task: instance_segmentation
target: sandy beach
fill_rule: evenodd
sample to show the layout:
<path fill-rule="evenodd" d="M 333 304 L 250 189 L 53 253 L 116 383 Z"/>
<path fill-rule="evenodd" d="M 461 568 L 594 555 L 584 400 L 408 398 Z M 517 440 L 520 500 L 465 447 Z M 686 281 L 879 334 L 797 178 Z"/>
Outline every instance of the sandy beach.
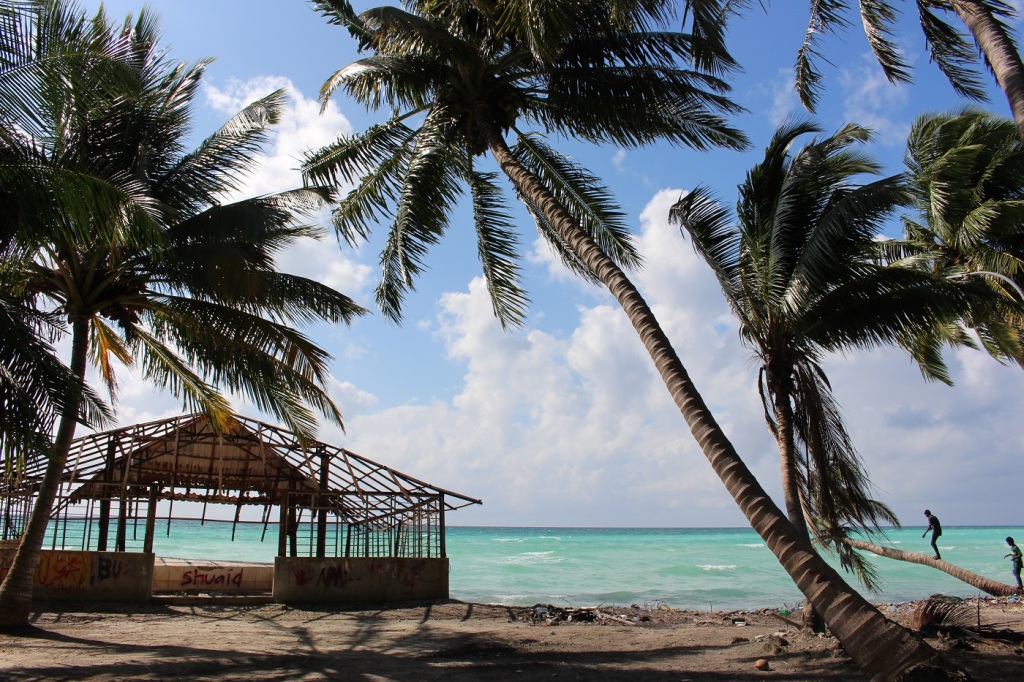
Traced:
<path fill-rule="evenodd" d="M 865 680 L 833 638 L 800 631 L 773 610 L 708 612 L 602 606 L 595 609 L 566 611 L 558 608 L 506 607 L 450 601 L 437 604 L 342 611 L 268 604 L 246 606 L 202 603 L 169 605 L 51 605 L 33 615 L 33 629 L 0 636 L 0 676 L 4 680 L 253 680 L 265 682 L 289 680 L 516 680 L 539 679 L 582 680 L 781 680 Z M 982 600 L 980 614 L 986 636 L 930 634 L 927 640 L 979 680 L 1024 679 L 1024 606 L 1004 600 Z M 916 603 L 882 606 L 893 619 L 908 623 Z M 971 599 L 964 608 L 973 614 L 978 603 Z M 754 668 L 759 659 L 767 662 L 768 670 Z"/>

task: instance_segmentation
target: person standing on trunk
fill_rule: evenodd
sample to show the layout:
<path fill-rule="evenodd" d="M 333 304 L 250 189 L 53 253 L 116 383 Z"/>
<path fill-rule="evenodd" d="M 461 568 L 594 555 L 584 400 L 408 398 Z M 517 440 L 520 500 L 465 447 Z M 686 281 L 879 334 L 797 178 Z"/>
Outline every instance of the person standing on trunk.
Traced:
<path fill-rule="evenodd" d="M 1016 545 L 1013 537 L 1007 537 L 1005 540 L 1007 545 L 1012 549 L 1004 558 L 1011 558 L 1012 573 L 1016 581 L 1016 585 L 1018 590 L 1024 589 L 1021 578 L 1022 562 L 1022 553 L 1020 548 Z"/>
<path fill-rule="evenodd" d="M 934 559 L 941 559 L 940 553 L 936 543 L 938 537 L 942 536 L 942 531 L 940 522 L 937 516 L 934 516 L 930 511 L 926 509 L 923 514 L 929 519 L 929 524 L 926 530 L 922 535 L 922 539 L 928 532 L 932 530 L 931 545 L 934 551 Z"/>

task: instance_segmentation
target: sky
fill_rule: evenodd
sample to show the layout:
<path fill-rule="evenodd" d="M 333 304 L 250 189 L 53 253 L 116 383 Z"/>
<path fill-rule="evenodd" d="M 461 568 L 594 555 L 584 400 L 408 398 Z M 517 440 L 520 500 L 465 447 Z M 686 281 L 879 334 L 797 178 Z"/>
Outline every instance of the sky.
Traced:
<path fill-rule="evenodd" d="M 306 331 L 333 356 L 330 392 L 344 414 L 345 430 L 324 424 L 318 438 L 440 486 L 484 501 L 447 517 L 452 526 L 725 527 L 748 525 L 699 449 L 623 312 L 606 291 L 572 277 L 539 239 L 531 219 L 519 212 L 525 285 L 532 297 L 527 324 L 514 332 L 503 331 L 493 316 L 476 255 L 471 221 L 460 209 L 445 240 L 429 252 L 428 270 L 410 295 L 401 326 L 375 312 L 347 327 L 317 326 Z M 666 217 L 683 192 L 703 184 L 732 206 L 737 187 L 785 116 L 807 116 L 794 95 L 792 67 L 806 24 L 806 3 L 784 0 L 747 13 L 730 27 L 729 45 L 745 70 L 731 77 L 733 99 L 747 110 L 731 120 L 751 138 L 751 150 L 699 152 L 661 144 L 635 151 L 554 138 L 549 142 L 594 172 L 610 187 L 626 214 L 646 266 L 631 276 L 661 322 L 701 394 L 751 470 L 781 506 L 777 449 L 766 429 L 756 387 L 757 368 L 743 345 L 714 276 Z M 1020 425 L 1024 372 L 966 349 L 945 355 L 956 386 L 925 382 L 912 362 L 894 350 L 827 356 L 824 366 L 880 500 L 891 505 L 904 525 L 924 525 L 923 509 L 930 508 L 947 525 L 1023 525 Z M 360 56 L 345 29 L 327 24 L 305 0 L 176 0 L 154 3 L 171 56 L 189 62 L 213 56 L 194 115 L 195 143 L 213 131 L 246 103 L 282 87 L 290 101 L 257 172 L 245 179 L 242 196 L 298 187 L 302 154 L 387 118 L 336 95 L 322 112 L 317 97 L 325 78 Z M 824 90 L 815 120 L 828 132 L 855 121 L 876 131 L 868 150 L 891 175 L 901 171 L 905 138 L 917 115 L 965 106 L 927 57 L 920 27 L 904 15 L 897 40 L 914 67 L 915 84 L 891 86 L 873 60 L 859 24 L 823 42 Z M 372 309 L 386 224 L 358 249 L 339 244 L 328 230 L 323 241 L 305 241 L 281 256 L 280 269 L 320 280 Z M 119 374 L 118 423 L 125 425 L 179 415 L 182 405 L 125 369 Z M 108 15 L 117 20 L 144 7 L 134 0 L 106 0 Z M 1008 116 L 1006 101 L 993 85 L 987 109 Z M 236 396 L 233 403 L 241 414 L 271 421 Z M 899 236 L 896 217 L 887 234 Z M 92 11 L 99 1 L 80 2 Z"/>

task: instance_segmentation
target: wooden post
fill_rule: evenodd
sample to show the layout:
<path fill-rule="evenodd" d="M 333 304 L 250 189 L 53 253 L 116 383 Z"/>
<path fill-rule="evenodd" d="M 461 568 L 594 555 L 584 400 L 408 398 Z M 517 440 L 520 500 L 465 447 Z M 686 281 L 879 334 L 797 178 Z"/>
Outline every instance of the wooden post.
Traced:
<path fill-rule="evenodd" d="M 108 443 L 105 460 L 105 465 L 100 487 L 103 496 L 100 501 L 97 551 L 107 551 L 111 502 L 110 498 L 113 492 L 112 479 L 117 441 L 115 435 L 110 435 Z"/>
<path fill-rule="evenodd" d="M 152 554 L 154 541 L 157 510 L 160 488 L 158 484 L 152 484 L 150 489 L 149 502 L 147 513 L 143 552 Z"/>
<path fill-rule="evenodd" d="M 446 529 L 445 522 L 445 511 L 444 494 L 439 494 L 439 529 L 438 529 L 440 536 L 440 558 L 446 558 L 445 533 Z"/>
<path fill-rule="evenodd" d="M 295 509 L 296 504 L 291 493 L 295 486 L 294 480 L 289 480 L 289 492 L 287 509 L 288 517 L 288 535 L 290 543 L 290 556 L 294 557 L 298 556 L 297 543 L 298 526 L 296 518 Z"/>
<path fill-rule="evenodd" d="M 320 446 L 320 472 L 318 504 L 316 551 L 317 558 L 324 558 L 326 553 L 327 514 L 326 501 L 326 494 L 328 490 L 329 482 L 329 470 L 330 458 L 326 448 Z"/>
<path fill-rule="evenodd" d="M 278 550 L 278 556 L 283 557 L 287 557 L 287 539 L 289 534 L 288 521 L 288 509 L 290 505 L 289 494 L 285 492 L 279 508 L 279 527 Z"/>

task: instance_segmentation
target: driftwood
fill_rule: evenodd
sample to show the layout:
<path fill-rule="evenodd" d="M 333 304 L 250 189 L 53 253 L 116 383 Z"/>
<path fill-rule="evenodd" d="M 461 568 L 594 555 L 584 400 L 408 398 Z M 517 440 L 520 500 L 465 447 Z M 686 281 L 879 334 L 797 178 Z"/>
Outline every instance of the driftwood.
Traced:
<path fill-rule="evenodd" d="M 615 616 L 601 612 L 600 610 L 596 610 L 597 615 L 600 619 L 605 620 L 605 619 L 615 621 L 626 625 L 635 626 L 637 625 L 637 622 L 631 621 L 627 619 L 621 617 Z"/>
<path fill-rule="evenodd" d="M 765 612 L 766 614 L 786 623 L 791 626 L 797 628 L 798 630 L 803 628 L 803 625 L 785 617 L 773 611 L 770 610 Z"/>

